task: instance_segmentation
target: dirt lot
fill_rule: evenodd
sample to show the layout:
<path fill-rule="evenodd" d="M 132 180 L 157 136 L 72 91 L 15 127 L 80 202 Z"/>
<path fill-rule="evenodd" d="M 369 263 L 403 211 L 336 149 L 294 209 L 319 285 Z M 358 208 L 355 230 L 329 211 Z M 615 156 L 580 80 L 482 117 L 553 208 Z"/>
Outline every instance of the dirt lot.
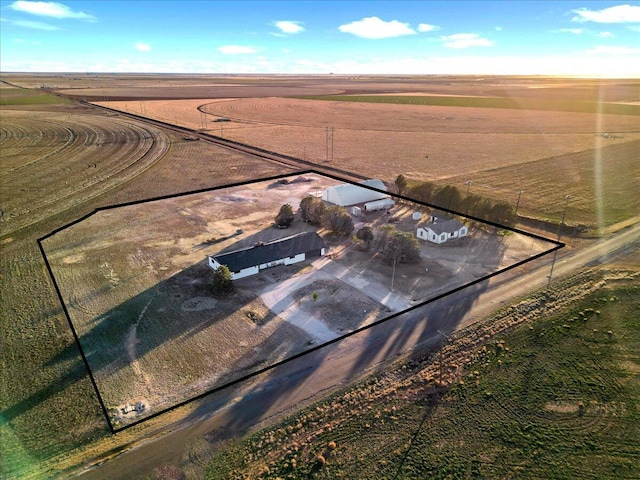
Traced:
<path fill-rule="evenodd" d="M 422 261 L 411 265 L 388 265 L 371 252 L 355 247 L 349 238 L 335 238 L 324 232 L 330 255 L 314 261 L 275 269 L 235 282 L 235 294 L 216 298 L 210 290 L 211 273 L 206 265 L 206 255 L 313 229 L 298 219 L 286 233 L 272 227 L 273 218 L 283 203 L 291 203 L 295 209 L 303 196 L 316 193 L 337 181 L 316 175 L 292 176 L 289 184 L 265 182 L 102 211 L 44 241 L 44 247 L 93 373 L 116 427 L 159 411 L 300 352 L 315 343 L 322 343 L 451 289 L 477 279 L 550 247 L 517 234 L 502 237 L 476 227 L 472 235 L 449 246 L 422 245 Z M 395 227 L 412 231 L 417 223 L 411 220 L 412 209 L 408 205 L 394 209 Z M 376 228 L 387 223 L 390 216 L 380 212 L 355 219 Z M 145 412 L 122 414 L 122 407 L 139 402 L 145 403 Z"/>

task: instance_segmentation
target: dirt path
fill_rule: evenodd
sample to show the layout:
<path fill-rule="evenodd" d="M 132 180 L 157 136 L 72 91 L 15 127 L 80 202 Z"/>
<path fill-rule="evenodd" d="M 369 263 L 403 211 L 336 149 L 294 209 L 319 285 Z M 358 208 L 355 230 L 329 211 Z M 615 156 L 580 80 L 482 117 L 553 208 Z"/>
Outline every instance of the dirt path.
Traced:
<path fill-rule="evenodd" d="M 150 299 L 142 310 L 135 324 L 130 329 L 125 339 L 125 344 L 129 361 L 137 377 L 142 378 L 147 390 L 147 395 L 150 395 L 152 391 L 152 383 L 141 367 L 137 359 L 135 352 L 135 347 L 138 342 L 137 337 L 137 328 L 153 299 Z"/>

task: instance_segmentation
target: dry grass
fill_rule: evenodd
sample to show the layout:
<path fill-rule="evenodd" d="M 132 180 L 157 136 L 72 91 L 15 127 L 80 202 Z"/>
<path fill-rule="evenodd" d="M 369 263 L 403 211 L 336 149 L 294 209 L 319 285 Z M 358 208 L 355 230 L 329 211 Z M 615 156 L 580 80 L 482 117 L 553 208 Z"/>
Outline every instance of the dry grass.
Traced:
<path fill-rule="evenodd" d="M 101 206 L 218 185 L 246 178 L 246 171 L 264 177 L 283 172 L 281 167 L 199 142 L 186 142 L 180 137 L 113 116 L 105 116 L 90 109 L 66 105 L 32 105 L 20 112 L 18 107 L 2 108 L 0 114 L 3 135 L 0 153 L 3 187 L 0 191 L 3 212 L 0 264 L 0 320 L 3 334 L 1 348 L 4 365 L 0 391 L 2 451 L 0 470 L 4 478 L 44 478 L 126 444 L 157 428 L 182 418 L 194 405 L 153 420 L 142 428 L 135 427 L 113 438 L 110 434 L 35 240 L 57 228 L 88 213 Z M 154 152 L 165 147 L 164 154 L 141 158 L 140 152 L 131 156 L 130 147 Z M 134 164 L 137 181 L 131 182 L 134 172 L 124 167 L 131 158 L 140 160 Z M 98 142 L 98 135 L 104 135 L 110 142 Z M 129 146 L 117 140 L 133 141 Z"/>
<path fill-rule="evenodd" d="M 597 132 L 620 132 L 625 138 L 611 140 L 616 143 L 640 138 L 632 117 L 609 115 L 599 119 L 590 114 L 449 107 L 368 104 L 275 98 L 233 99 L 211 102 L 204 100 L 172 100 L 137 102 L 106 102 L 108 106 L 123 109 L 198 129 L 204 125 L 198 106 L 209 114 L 206 126 L 212 134 L 321 163 L 326 159 L 326 127 L 333 127 L 333 163 L 345 169 L 356 171 L 364 169 L 369 176 L 392 180 L 399 172 L 416 179 L 431 180 L 454 176 L 462 171 L 471 173 L 593 149 L 597 146 Z M 231 118 L 231 123 L 211 123 L 218 117 Z"/>
<path fill-rule="evenodd" d="M 326 399 L 218 454 L 209 465 L 208 478 L 239 478 L 244 474 L 270 478 L 383 478 L 496 477 L 540 478 L 561 472 L 568 477 L 591 475 L 633 479 L 638 465 L 634 447 L 639 435 L 636 410 L 627 405 L 638 397 L 638 382 L 632 370 L 618 368 L 621 358 L 637 364 L 636 349 L 639 339 L 630 316 L 638 317 L 638 272 L 613 272 L 603 275 L 587 271 L 575 278 L 496 313 L 491 319 L 455 335 L 443 349 L 444 371 L 440 378 L 440 355 L 421 355 L 398 364 Z M 321 454 L 325 460 L 319 467 L 317 459 Z M 600 330 L 614 329 L 610 334 Z"/>

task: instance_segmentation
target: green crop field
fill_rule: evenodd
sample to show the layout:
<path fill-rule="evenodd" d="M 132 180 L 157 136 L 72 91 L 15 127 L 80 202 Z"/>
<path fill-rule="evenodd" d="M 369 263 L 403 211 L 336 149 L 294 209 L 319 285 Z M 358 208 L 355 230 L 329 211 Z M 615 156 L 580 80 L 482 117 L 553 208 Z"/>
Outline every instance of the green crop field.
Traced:
<path fill-rule="evenodd" d="M 298 96 L 293 98 L 317 100 L 377 103 L 406 104 L 433 106 L 492 108 L 534 110 L 543 110 L 573 112 L 609 114 L 640 115 L 640 106 L 609 103 L 601 103 L 593 101 L 579 101 L 569 100 L 496 97 L 437 96 L 423 95 L 416 96 L 408 95 L 385 95 L 332 95 Z"/>
<path fill-rule="evenodd" d="M 602 287 L 546 316 L 544 307 L 521 325 L 487 341 L 466 358 L 464 372 L 446 387 L 425 388 L 425 382 L 397 383 L 381 394 L 387 380 L 381 375 L 308 409 L 272 429 L 257 433 L 240 444 L 231 445 L 209 463 L 209 478 L 259 478 L 381 478 L 637 478 L 640 462 L 637 447 L 640 442 L 640 422 L 638 404 L 640 397 L 640 290 L 635 277 L 616 285 L 619 279 L 603 281 Z M 409 362 L 401 371 L 414 369 Z M 345 412 L 339 416 L 332 414 L 336 409 Z"/>
<path fill-rule="evenodd" d="M 60 104 L 69 103 L 69 101 L 60 97 L 48 93 L 35 90 L 15 88 L 2 88 L 0 91 L 0 106 L 20 106 L 33 105 L 56 104 Z"/>

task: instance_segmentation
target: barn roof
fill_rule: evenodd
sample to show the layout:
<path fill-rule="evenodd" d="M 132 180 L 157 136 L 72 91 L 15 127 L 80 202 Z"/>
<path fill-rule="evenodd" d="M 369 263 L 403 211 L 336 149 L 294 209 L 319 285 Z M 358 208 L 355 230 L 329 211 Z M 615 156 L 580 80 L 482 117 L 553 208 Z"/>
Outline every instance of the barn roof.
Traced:
<path fill-rule="evenodd" d="M 214 255 L 213 258 L 222 265 L 226 265 L 233 273 L 243 269 L 293 256 L 302 253 L 306 253 L 325 248 L 325 244 L 319 235 L 314 232 L 303 232 L 297 234 L 274 240 L 270 242 L 258 244 L 251 247 L 241 249 L 230 252 Z"/>
<path fill-rule="evenodd" d="M 342 184 L 329 187 L 323 192 L 323 199 L 332 203 L 343 206 L 347 206 L 386 198 L 387 194 L 349 183 Z M 382 181 L 378 179 L 370 179 L 359 182 L 359 184 L 386 192 L 386 187 Z"/>
<path fill-rule="evenodd" d="M 450 219 L 446 221 L 441 220 L 435 223 L 430 223 L 422 226 L 421 228 L 430 230 L 437 234 L 445 233 L 452 233 L 461 229 L 465 225 L 457 219 Z"/>

